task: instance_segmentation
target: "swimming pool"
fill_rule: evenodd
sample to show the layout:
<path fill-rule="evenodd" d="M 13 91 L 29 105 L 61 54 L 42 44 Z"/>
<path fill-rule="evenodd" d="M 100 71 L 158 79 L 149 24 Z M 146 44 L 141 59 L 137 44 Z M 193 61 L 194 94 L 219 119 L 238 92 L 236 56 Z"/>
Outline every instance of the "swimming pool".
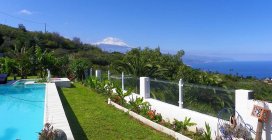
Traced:
<path fill-rule="evenodd" d="M 38 132 L 40 132 L 43 127 L 44 113 L 45 88 L 45 84 L 30 84 L 24 85 L 25 81 L 21 81 L 12 85 L 0 85 L 0 140 L 14 140 L 18 139 L 23 140 L 38 140 Z"/>

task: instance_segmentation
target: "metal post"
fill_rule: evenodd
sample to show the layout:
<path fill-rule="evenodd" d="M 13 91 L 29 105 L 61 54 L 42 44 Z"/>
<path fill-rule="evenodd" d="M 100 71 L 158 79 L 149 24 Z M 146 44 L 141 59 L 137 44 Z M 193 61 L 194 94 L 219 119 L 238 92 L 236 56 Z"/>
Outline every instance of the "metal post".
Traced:
<path fill-rule="evenodd" d="M 86 79 L 88 76 L 88 70 L 84 70 L 84 78 Z"/>
<path fill-rule="evenodd" d="M 178 104 L 179 102 L 179 107 L 182 108 L 183 108 L 183 82 L 181 78 L 179 81 L 179 100 Z"/>
<path fill-rule="evenodd" d="M 90 77 L 92 77 L 92 68 L 90 68 Z"/>
<path fill-rule="evenodd" d="M 101 80 L 101 70 L 96 70 L 96 78 L 99 80 Z"/>
<path fill-rule="evenodd" d="M 122 90 L 124 90 L 124 72 L 122 72 L 122 77 L 121 75 L 122 83 Z"/>
<path fill-rule="evenodd" d="M 110 82 L 110 70 L 108 70 L 108 79 Z"/>

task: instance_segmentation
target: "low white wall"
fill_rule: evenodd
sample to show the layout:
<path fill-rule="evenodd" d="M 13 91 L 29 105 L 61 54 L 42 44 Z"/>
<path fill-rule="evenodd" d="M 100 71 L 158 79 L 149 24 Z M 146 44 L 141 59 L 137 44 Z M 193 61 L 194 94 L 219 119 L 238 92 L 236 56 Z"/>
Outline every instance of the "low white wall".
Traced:
<path fill-rule="evenodd" d="M 186 118 L 185 117 L 191 118 L 191 121 L 197 124 L 195 127 L 191 127 L 191 131 L 195 131 L 196 129 L 196 127 L 201 128 L 205 128 L 205 122 L 209 124 L 211 128 L 213 138 L 215 138 L 215 134 L 217 130 L 217 125 L 218 119 L 214 117 L 204 114 L 194 111 L 186 109 L 182 109 L 177 106 L 176 106 L 166 103 L 153 99 L 146 99 L 151 105 L 152 106 L 151 108 L 155 110 L 162 115 L 164 119 L 169 120 L 172 122 L 175 119 L 182 121 Z"/>
<path fill-rule="evenodd" d="M 171 122 L 175 119 L 182 121 L 186 118 L 184 117 L 190 117 L 192 122 L 196 123 L 197 125 L 193 127 L 190 128 L 191 131 L 195 131 L 197 126 L 197 128 L 204 128 L 205 130 L 205 122 L 206 122 L 210 125 L 212 133 L 212 137 L 214 138 L 216 137 L 217 125 L 218 119 L 214 117 L 204 114 L 194 111 L 186 109 L 182 109 L 177 106 L 173 105 L 153 99 L 149 98 L 145 99 L 145 101 L 149 102 L 151 105 L 151 109 L 157 110 L 156 111 L 157 113 L 161 113 L 163 119 L 168 120 Z M 136 98 L 137 97 L 141 97 L 141 96 L 137 94 L 133 94 L 125 98 L 127 101 L 133 97 L 135 100 Z"/>

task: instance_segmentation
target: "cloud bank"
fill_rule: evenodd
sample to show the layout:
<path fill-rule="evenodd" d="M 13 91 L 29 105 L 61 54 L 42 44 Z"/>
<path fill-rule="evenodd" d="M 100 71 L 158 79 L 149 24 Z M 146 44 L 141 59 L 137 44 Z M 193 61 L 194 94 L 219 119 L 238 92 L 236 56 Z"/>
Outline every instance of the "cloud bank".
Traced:
<path fill-rule="evenodd" d="M 112 45 L 123 46 L 127 46 L 128 48 L 128 44 L 126 43 L 122 40 L 118 38 L 110 37 L 108 37 L 106 38 L 101 41 L 94 43 L 97 45 L 103 44 Z"/>
<path fill-rule="evenodd" d="M 30 11 L 25 9 L 23 9 L 19 11 L 19 14 L 26 15 L 30 15 L 34 14 Z"/>

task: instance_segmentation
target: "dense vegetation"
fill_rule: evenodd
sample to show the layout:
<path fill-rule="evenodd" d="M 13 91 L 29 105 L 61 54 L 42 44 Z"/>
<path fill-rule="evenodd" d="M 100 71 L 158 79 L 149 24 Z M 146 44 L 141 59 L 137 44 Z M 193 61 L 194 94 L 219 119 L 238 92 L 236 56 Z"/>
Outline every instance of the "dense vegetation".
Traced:
<path fill-rule="evenodd" d="M 272 101 L 272 87 L 259 80 L 250 77 L 246 78 L 233 75 L 226 75 L 209 72 L 204 72 L 190 67 L 181 62 L 185 52 L 181 50 L 176 55 L 164 54 L 160 53 L 160 48 L 152 49 L 147 48 L 143 49 L 137 48 L 133 49 L 125 54 L 114 52 L 113 53 L 105 52 L 98 48 L 92 45 L 82 43 L 79 38 L 75 37 L 71 40 L 63 37 L 57 33 L 30 32 L 21 23 L 18 28 L 15 28 L 4 25 L 0 25 L 0 53 L 4 53 L 4 57 L 0 58 L 0 73 L 7 73 L 11 76 L 19 76 L 25 78 L 30 75 L 37 75 L 43 79 L 46 74 L 46 69 L 50 69 L 53 76 L 66 76 L 72 79 L 76 79 L 81 80 L 85 79 L 84 71 L 91 67 L 95 69 L 110 69 L 112 73 L 118 73 L 125 72 L 125 74 L 129 74 L 135 79 L 141 76 L 147 76 L 158 79 L 177 82 L 181 77 L 186 85 L 192 85 L 185 87 L 185 106 L 193 108 L 198 108 L 199 111 L 215 113 L 223 107 L 233 107 L 234 95 L 225 93 L 225 90 L 232 92 L 230 89 L 250 89 L 255 91 L 256 99 L 267 100 Z M 177 100 L 178 95 L 173 94 L 175 88 L 168 85 L 159 84 L 155 84 L 159 89 L 151 91 L 152 96 L 158 99 L 163 100 Z M 218 87 L 222 90 L 215 90 L 215 88 L 205 88 L 194 85 L 201 85 Z M 173 101 L 173 105 L 178 102 Z"/>
<path fill-rule="evenodd" d="M 82 43 L 79 38 L 76 37 L 71 40 L 63 37 L 56 33 L 51 33 L 33 32 L 27 31 L 23 25 L 19 25 L 19 27 L 15 28 L 4 25 L 0 25 L 0 53 L 4 53 L 5 58 L 1 58 L 1 68 L 0 72 L 4 73 L 8 73 L 11 75 L 16 75 L 25 78 L 29 75 L 39 75 L 40 77 L 44 77 L 45 68 L 49 68 L 54 75 L 59 76 L 65 76 L 73 74 L 76 76 L 82 72 L 82 68 L 86 68 L 90 66 L 94 68 L 106 68 L 110 65 L 113 60 L 119 59 L 124 56 L 119 53 L 110 53 L 104 52 L 100 49 L 92 45 Z M 78 69 L 76 66 L 83 67 Z M 76 74 L 72 73 L 77 70 Z"/>

